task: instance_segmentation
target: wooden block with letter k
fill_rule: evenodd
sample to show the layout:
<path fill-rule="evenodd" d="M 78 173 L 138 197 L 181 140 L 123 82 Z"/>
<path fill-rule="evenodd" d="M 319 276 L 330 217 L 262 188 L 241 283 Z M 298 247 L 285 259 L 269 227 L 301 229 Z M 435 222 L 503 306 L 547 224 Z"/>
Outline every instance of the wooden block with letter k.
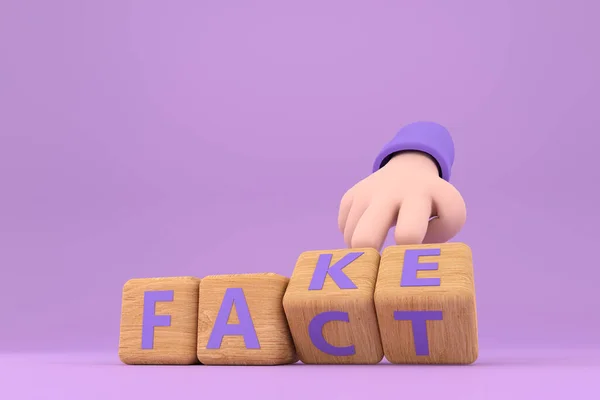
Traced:
<path fill-rule="evenodd" d="M 398 246 L 387 247 L 382 254 L 375 292 L 375 302 L 385 356 L 389 362 L 399 364 L 471 364 L 478 358 L 477 320 L 471 248 L 461 243 Z"/>
<path fill-rule="evenodd" d="M 299 359 L 306 364 L 376 364 L 383 358 L 383 354 L 373 297 L 380 256 L 376 249 L 359 249 L 322 251 L 310 251 L 302 253 L 297 262 L 283 299 L 283 305 Z"/>

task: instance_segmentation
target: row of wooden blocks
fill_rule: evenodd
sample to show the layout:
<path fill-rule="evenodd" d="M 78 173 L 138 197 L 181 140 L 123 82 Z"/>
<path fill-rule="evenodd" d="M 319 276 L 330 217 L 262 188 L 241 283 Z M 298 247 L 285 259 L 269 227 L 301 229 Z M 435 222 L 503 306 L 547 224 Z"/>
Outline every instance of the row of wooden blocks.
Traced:
<path fill-rule="evenodd" d="M 471 249 L 461 242 L 435 245 L 393 246 L 386 248 L 381 255 L 375 249 L 352 249 L 325 251 L 311 251 L 301 254 L 290 278 L 271 273 L 208 276 L 201 279 L 190 277 L 132 279 L 125 284 L 123 291 L 119 353 L 122 362 L 129 364 L 282 365 L 301 361 L 306 364 L 377 364 L 385 357 L 389 362 L 399 364 L 472 364 L 478 357 L 476 304 Z"/>

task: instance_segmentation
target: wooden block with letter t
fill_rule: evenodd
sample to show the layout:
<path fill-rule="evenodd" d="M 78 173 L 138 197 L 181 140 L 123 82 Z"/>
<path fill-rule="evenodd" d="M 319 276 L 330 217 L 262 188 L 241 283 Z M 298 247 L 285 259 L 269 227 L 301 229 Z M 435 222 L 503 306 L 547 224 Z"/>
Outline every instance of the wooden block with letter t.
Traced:
<path fill-rule="evenodd" d="M 385 356 L 390 363 L 403 364 L 470 364 L 476 361 L 478 354 L 478 341 L 474 278 L 471 249 L 466 245 L 461 243 L 398 246 L 387 247 L 382 254 L 375 292 L 375 302 Z"/>
<path fill-rule="evenodd" d="M 205 277 L 200 284 L 198 322 L 198 341 L 197 356 L 202 363 L 208 365 L 275 365 L 290 364 L 297 361 L 296 353 L 282 306 L 282 299 L 289 281 L 287 277 L 271 273 L 219 275 Z"/>
<path fill-rule="evenodd" d="M 360 249 L 321 251 L 309 251 L 301 254 L 297 262 L 283 300 L 283 306 L 300 360 L 306 364 L 375 364 L 381 361 L 383 355 L 373 298 L 380 256 L 376 249 Z"/>
<path fill-rule="evenodd" d="M 126 364 L 173 364 L 194 364 L 198 363 L 196 355 L 196 343 L 199 279 L 192 277 L 169 277 L 164 278 L 132 279 L 125 283 L 123 290 L 119 348 L 118 354 L 122 362 Z"/>

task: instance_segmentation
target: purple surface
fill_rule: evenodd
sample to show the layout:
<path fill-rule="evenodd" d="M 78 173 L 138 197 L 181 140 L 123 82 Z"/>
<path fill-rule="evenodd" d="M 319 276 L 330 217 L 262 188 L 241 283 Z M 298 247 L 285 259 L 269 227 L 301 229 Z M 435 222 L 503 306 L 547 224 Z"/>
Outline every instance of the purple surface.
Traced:
<path fill-rule="evenodd" d="M 34 355 L 0 355 L 0 375 L 3 379 L 0 388 L 0 398 L 20 400 L 33 399 L 89 400 L 124 399 L 244 398 L 251 399 L 389 399 L 391 394 L 397 394 L 397 398 L 449 400 L 561 399 L 596 400 L 600 397 L 600 352 L 570 351 L 514 351 L 484 352 L 477 364 L 465 367 L 420 367 L 383 364 L 372 366 L 328 366 L 296 365 L 276 367 L 230 367 L 196 366 L 174 367 L 120 365 L 115 354 L 56 354 Z"/>

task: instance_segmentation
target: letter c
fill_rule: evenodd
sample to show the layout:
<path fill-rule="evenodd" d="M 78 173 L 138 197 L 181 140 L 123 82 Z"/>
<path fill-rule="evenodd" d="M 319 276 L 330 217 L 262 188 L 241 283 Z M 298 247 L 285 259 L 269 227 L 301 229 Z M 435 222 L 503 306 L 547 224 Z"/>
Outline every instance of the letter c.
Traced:
<path fill-rule="evenodd" d="M 321 351 L 327 354 L 335 356 L 350 356 L 355 354 L 355 346 L 353 345 L 342 347 L 334 346 L 327 342 L 324 337 L 322 331 L 325 324 L 331 321 L 349 322 L 349 316 L 347 312 L 335 311 L 327 311 L 316 315 L 309 324 L 309 335 L 313 344 Z"/>

